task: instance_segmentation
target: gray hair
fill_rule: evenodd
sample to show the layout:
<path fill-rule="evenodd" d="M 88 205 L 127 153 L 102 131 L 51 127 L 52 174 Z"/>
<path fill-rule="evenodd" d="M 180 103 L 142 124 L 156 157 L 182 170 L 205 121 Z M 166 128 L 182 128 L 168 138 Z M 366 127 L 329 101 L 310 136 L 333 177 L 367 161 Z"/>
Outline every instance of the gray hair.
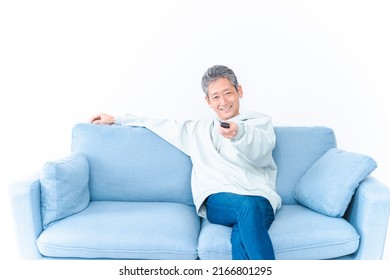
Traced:
<path fill-rule="evenodd" d="M 216 65 L 207 69 L 202 78 L 201 87 L 207 97 L 208 95 L 208 88 L 211 83 L 220 78 L 227 78 L 238 91 L 238 81 L 236 76 L 234 72 L 229 68 L 225 66 L 221 65 Z"/>

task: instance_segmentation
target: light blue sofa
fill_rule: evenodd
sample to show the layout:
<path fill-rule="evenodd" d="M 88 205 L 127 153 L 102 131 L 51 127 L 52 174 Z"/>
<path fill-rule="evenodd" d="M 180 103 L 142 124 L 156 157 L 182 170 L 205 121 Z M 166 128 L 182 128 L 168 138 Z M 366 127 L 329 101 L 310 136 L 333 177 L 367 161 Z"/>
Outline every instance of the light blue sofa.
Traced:
<path fill-rule="evenodd" d="M 72 146 L 70 154 L 62 159 L 47 163 L 38 174 L 14 183 L 9 189 L 16 234 L 21 259 L 55 258 L 144 259 L 231 259 L 230 238 L 231 228 L 213 224 L 197 216 L 192 199 L 190 186 L 192 165 L 190 158 L 155 134 L 144 128 L 100 125 L 81 123 L 75 125 L 72 132 Z M 326 212 L 319 200 L 328 195 L 324 187 L 336 190 L 337 201 L 339 195 L 332 182 L 324 182 L 324 174 L 334 181 L 333 177 L 320 172 L 318 184 L 312 184 L 313 176 L 308 172 L 328 151 L 336 149 L 335 133 L 327 127 L 275 127 L 277 143 L 274 156 L 278 169 L 277 188 L 284 202 L 269 230 L 277 259 L 382 259 L 390 208 L 390 192 L 388 188 L 369 175 L 374 166 L 355 183 L 346 178 L 349 184 L 355 184 L 346 196 L 346 212 L 341 208 L 342 216 Z M 336 173 L 352 165 L 345 165 L 340 168 L 336 164 L 330 163 L 338 169 L 326 171 Z M 311 193 L 306 184 L 315 190 L 320 185 L 319 194 Z M 327 169 L 320 165 L 319 170 Z"/>

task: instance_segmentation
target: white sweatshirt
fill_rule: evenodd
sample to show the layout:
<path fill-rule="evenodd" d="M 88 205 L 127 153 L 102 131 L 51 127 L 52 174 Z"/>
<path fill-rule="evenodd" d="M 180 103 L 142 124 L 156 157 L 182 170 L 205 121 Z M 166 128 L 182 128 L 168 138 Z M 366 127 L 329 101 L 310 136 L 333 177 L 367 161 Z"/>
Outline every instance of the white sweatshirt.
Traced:
<path fill-rule="evenodd" d="M 275 212 L 281 205 L 281 198 L 276 191 L 276 179 L 277 169 L 272 156 L 272 151 L 275 146 L 275 136 L 271 119 L 263 113 L 253 113 L 241 114 L 227 121 L 236 122 L 239 128 L 237 135 L 231 140 L 227 139 L 220 135 L 218 131 L 220 123 L 218 119 L 212 120 L 187 121 L 180 123 L 164 119 L 159 119 L 147 117 L 138 117 L 130 114 L 123 117 L 115 117 L 115 124 L 146 127 L 191 157 L 193 165 L 191 182 L 193 198 L 198 214 L 202 217 L 206 217 L 206 210 L 204 204 L 205 199 L 212 194 L 222 192 L 229 192 L 244 195 L 255 195 L 262 196 L 269 200 Z"/>

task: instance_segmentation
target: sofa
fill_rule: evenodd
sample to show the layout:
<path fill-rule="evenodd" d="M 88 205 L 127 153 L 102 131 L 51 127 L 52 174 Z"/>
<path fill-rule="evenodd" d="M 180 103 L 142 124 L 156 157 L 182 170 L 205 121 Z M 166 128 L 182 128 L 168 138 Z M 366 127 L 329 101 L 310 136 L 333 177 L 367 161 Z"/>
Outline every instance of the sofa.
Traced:
<path fill-rule="evenodd" d="M 192 162 L 188 156 L 146 128 L 114 125 L 95 125 L 87 123 L 77 123 L 73 128 L 70 153 L 59 159 L 48 161 L 40 170 L 9 185 L 9 194 L 19 255 L 23 259 L 110 259 L 231 260 L 230 227 L 213 224 L 196 214 L 191 193 L 191 180 Z M 390 189 L 372 176 L 377 164 L 371 157 L 337 148 L 334 130 L 327 127 L 314 126 L 310 127 L 275 127 L 276 145 L 273 154 L 278 170 L 277 189 L 283 201 L 281 208 L 276 212 L 275 219 L 269 230 L 277 260 L 348 259 L 382 259 L 390 211 Z"/>

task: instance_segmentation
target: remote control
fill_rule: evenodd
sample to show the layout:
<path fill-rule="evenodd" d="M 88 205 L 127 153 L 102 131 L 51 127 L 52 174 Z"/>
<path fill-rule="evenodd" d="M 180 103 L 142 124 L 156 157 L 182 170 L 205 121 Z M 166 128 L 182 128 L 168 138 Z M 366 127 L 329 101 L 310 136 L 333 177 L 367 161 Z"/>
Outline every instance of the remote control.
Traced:
<path fill-rule="evenodd" d="M 226 122 L 222 122 L 220 123 L 221 127 L 226 128 L 230 128 L 230 124 Z"/>

